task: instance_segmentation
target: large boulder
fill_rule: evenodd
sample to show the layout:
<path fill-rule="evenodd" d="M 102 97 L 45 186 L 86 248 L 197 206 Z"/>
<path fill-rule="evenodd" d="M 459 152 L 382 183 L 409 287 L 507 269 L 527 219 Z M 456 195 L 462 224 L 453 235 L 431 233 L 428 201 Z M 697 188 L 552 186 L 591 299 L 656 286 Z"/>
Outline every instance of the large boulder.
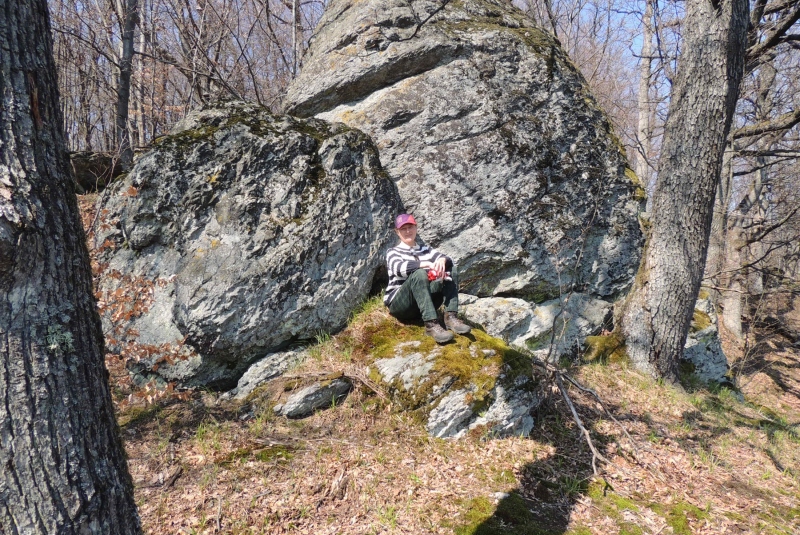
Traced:
<path fill-rule="evenodd" d="M 638 266 L 643 240 L 637 217 L 645 192 L 629 168 L 608 120 L 588 91 L 587 84 L 556 41 L 506 0 L 364 0 L 331 0 L 305 57 L 301 74 L 289 87 L 284 107 L 288 114 L 339 121 L 367 132 L 380 148 L 382 164 L 398 187 L 404 205 L 417 216 L 423 238 L 452 256 L 460 264 L 462 291 L 482 297 L 495 296 L 518 297 L 539 303 L 557 298 L 568 288 L 609 301 L 627 291 Z"/>
<path fill-rule="evenodd" d="M 190 114 L 167 136 L 157 139 L 152 148 L 138 158 L 132 171 L 105 194 L 99 207 L 102 220 L 98 234 L 100 268 L 104 270 L 99 290 L 101 310 L 112 349 L 124 350 L 141 360 L 135 368 L 187 386 L 231 387 L 252 362 L 295 341 L 343 328 L 354 306 L 367 297 L 390 242 L 392 218 L 400 206 L 396 188 L 382 170 L 375 146 L 365 134 L 344 125 L 274 116 L 265 109 L 241 103 L 229 103 Z"/>

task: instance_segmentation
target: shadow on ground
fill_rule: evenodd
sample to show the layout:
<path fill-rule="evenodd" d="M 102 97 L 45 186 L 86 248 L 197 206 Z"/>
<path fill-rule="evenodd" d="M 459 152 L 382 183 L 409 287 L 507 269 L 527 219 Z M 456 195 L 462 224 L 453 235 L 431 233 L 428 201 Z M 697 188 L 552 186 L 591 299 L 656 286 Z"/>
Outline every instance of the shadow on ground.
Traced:
<path fill-rule="evenodd" d="M 475 508 L 468 514 L 473 522 L 455 529 L 456 535 L 498 535 L 502 534 L 525 535 L 558 535 L 566 533 L 572 512 L 578 500 L 588 493 L 594 477 L 592 466 L 592 454 L 564 404 L 559 401 L 541 409 L 537 418 L 537 426 L 532 433 L 537 442 L 554 446 L 556 450 L 553 454 L 523 466 L 519 473 L 520 484 L 516 489 L 500 498 L 496 505 L 487 503 L 474 503 Z M 581 405 L 573 399 L 585 426 L 591 430 L 594 426 L 594 420 L 601 417 L 593 408 Z M 596 447 L 602 451 L 611 438 L 593 431 L 592 437 Z"/>

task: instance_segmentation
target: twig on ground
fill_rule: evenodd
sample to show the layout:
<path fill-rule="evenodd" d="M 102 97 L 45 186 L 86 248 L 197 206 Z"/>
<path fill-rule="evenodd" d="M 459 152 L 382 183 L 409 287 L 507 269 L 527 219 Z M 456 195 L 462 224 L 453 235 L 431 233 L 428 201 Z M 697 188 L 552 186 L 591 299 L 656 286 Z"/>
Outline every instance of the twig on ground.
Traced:
<path fill-rule="evenodd" d="M 356 380 L 366 387 L 383 400 L 389 402 L 391 401 L 386 393 L 381 388 L 362 373 L 351 369 L 344 371 L 344 376 L 352 380 Z"/>
<path fill-rule="evenodd" d="M 217 499 L 217 505 L 216 526 L 216 532 L 219 533 L 221 532 L 221 510 L 222 498 L 218 496 Z"/>
<path fill-rule="evenodd" d="M 601 406 L 608 417 L 619 426 L 629 441 L 635 453 L 639 453 L 635 442 L 626 429 L 608 409 L 598 394 L 592 389 L 582 385 L 570 376 L 565 374 L 564 377 L 570 383 L 583 392 L 590 394 Z"/>
<path fill-rule="evenodd" d="M 576 380 L 561 370 L 555 365 L 549 362 L 536 357 L 532 352 L 522 347 L 518 347 L 519 350 L 531 358 L 533 366 L 543 369 L 548 377 L 548 380 L 555 383 L 571 412 L 573 419 L 583 434 L 592 453 L 592 466 L 594 474 L 598 475 L 598 471 L 596 462 L 598 459 L 607 463 L 608 461 L 596 448 L 588 430 L 586 428 L 577 412 L 565 385 L 563 380 L 565 379 L 582 391 L 591 394 L 600 404 L 605 412 L 622 430 L 631 443 L 635 452 L 637 451 L 635 442 L 622 425 L 610 412 L 595 391 L 582 385 Z"/>
<path fill-rule="evenodd" d="M 608 460 L 601 454 L 596 449 L 589 433 L 583 424 L 568 394 L 562 379 L 562 372 L 556 371 L 554 375 L 554 379 L 561 392 L 562 396 L 570 409 L 574 420 L 583 434 L 592 453 L 592 465 L 594 476 L 599 474 L 596 463 L 598 459 L 604 462 L 608 463 Z"/>

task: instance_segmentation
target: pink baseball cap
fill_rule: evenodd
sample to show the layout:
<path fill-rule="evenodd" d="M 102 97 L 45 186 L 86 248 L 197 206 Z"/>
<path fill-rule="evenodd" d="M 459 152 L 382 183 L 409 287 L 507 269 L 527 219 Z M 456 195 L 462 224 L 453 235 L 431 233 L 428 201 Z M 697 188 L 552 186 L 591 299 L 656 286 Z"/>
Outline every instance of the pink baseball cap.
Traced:
<path fill-rule="evenodd" d="M 395 228 L 399 228 L 398 229 L 407 224 L 411 224 L 415 225 L 417 224 L 413 215 L 407 214 L 401 214 L 396 217 L 395 222 Z"/>

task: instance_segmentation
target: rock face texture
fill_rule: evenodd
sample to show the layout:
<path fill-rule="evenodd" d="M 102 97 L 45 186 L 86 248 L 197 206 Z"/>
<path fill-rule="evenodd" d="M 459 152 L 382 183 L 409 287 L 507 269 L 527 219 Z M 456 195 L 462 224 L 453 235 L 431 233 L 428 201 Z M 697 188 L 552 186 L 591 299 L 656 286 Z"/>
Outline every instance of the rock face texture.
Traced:
<path fill-rule="evenodd" d="M 473 430 L 493 436 L 527 436 L 533 428 L 534 420 L 532 415 L 541 403 L 543 396 L 539 389 L 539 382 L 532 377 L 530 359 L 510 348 L 500 340 L 476 329 L 468 336 L 456 336 L 453 342 L 440 347 L 423 334 L 424 328 L 416 326 L 402 326 L 396 337 L 391 339 L 379 337 L 378 353 L 368 368 L 370 378 L 385 388 L 400 407 L 417 413 L 424 422 L 428 432 L 435 437 L 459 437 Z M 387 329 L 397 322 L 389 319 L 383 328 Z"/>
<path fill-rule="evenodd" d="M 233 389 L 223 394 L 222 399 L 231 399 L 244 400 L 259 386 L 282 375 L 293 366 L 303 361 L 307 357 L 307 353 L 302 350 L 290 350 L 269 354 L 259 360 L 251 365 L 238 381 L 237 386 Z"/>
<path fill-rule="evenodd" d="M 607 120 L 589 93 L 585 82 L 556 41 L 505 0 L 332 0 L 317 28 L 301 72 L 288 91 L 284 109 L 293 115 L 339 121 L 368 133 L 379 146 L 382 164 L 397 185 L 405 207 L 417 216 L 422 238 L 454 257 L 460 267 L 462 291 L 479 296 L 512 296 L 539 303 L 559 297 L 559 287 L 569 287 L 596 298 L 614 299 L 628 288 L 640 260 L 642 237 L 637 218 L 645 194 L 627 163 Z"/>
<path fill-rule="evenodd" d="M 473 296 L 461 294 L 459 299 L 464 317 L 472 323 L 483 326 L 488 334 L 501 338 L 512 346 L 520 346 L 531 350 L 537 357 L 554 361 L 563 356 L 573 355 L 582 352 L 585 338 L 598 333 L 604 328 L 609 329 L 612 325 L 612 305 L 606 301 L 578 293 L 566 294 L 562 299 L 556 299 L 536 305 L 517 298 L 477 298 Z"/>
<path fill-rule="evenodd" d="M 697 379 L 706 383 L 731 384 L 729 376 L 730 367 L 721 345 L 718 328 L 718 319 L 715 306 L 709 297 L 696 300 L 694 316 L 684 349 L 683 360 L 683 365 L 688 365 L 688 371 L 694 374 Z"/>
<path fill-rule="evenodd" d="M 291 395 L 285 404 L 274 406 L 274 413 L 289 418 L 302 418 L 310 415 L 315 411 L 332 407 L 341 402 L 352 388 L 352 384 L 347 378 L 342 377 L 311 385 Z"/>
<path fill-rule="evenodd" d="M 121 344 L 133 342 L 147 348 L 141 360 L 164 378 L 189 386 L 232 387 L 250 363 L 298 339 L 311 338 L 321 331 L 331 332 L 344 326 L 353 307 L 367 296 L 390 239 L 391 222 L 399 203 L 396 187 L 381 169 L 375 146 L 365 134 L 342 125 L 274 116 L 263 109 L 238 102 L 189 114 L 169 135 L 157 140 L 151 150 L 138 158 L 132 172 L 110 188 L 98 207 L 106 224 L 98 231 L 101 268 L 106 271 L 99 294 L 107 332 Z M 132 304 L 110 304 L 126 288 L 141 287 Z M 184 358 L 164 360 L 164 353 L 175 352 L 179 346 Z"/>

